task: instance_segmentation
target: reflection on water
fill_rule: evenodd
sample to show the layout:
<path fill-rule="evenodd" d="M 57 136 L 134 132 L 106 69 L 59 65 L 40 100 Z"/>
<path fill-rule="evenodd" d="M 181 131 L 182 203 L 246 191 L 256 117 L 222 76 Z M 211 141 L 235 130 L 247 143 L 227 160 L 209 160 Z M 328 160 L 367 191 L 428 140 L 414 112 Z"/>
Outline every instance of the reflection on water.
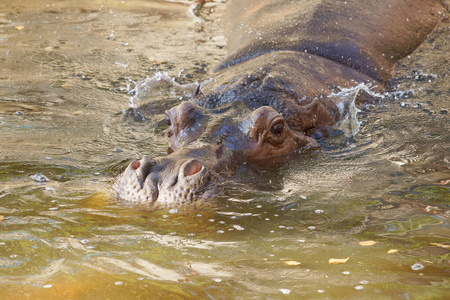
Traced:
<path fill-rule="evenodd" d="M 320 150 L 295 155 L 289 162 L 242 168 L 210 207 L 152 211 L 118 203 L 110 191 L 112 178 L 126 163 L 143 155 L 160 156 L 166 153 L 164 138 L 164 111 L 188 95 L 189 85 L 208 78 L 207 72 L 225 56 L 220 20 L 225 4 L 218 0 L 206 4 L 202 11 L 205 23 L 187 13 L 191 1 L 26 1 L 0 2 L 0 246 L 0 299 L 171 298 L 227 299 L 231 298 L 354 299 L 444 299 L 449 286 L 449 188 L 448 55 L 448 22 L 444 24 L 419 50 L 399 64 L 392 87 L 381 104 L 359 106 L 360 132 L 349 139 L 340 134 L 327 139 Z M 143 118 L 136 118 L 128 108 L 135 85 L 163 71 L 176 82 L 152 91 L 141 100 Z M 43 174 L 49 181 L 40 183 L 32 178 L 36 174 Z M 329 264 L 331 259 L 347 259 L 345 263 Z"/>

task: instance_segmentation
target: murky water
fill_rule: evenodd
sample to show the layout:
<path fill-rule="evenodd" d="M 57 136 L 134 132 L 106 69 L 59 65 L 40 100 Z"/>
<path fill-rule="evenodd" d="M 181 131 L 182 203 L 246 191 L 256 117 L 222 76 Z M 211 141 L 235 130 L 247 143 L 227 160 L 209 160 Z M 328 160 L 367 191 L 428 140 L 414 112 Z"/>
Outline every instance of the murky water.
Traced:
<path fill-rule="evenodd" d="M 187 298 L 214 299 L 445 299 L 450 289 L 449 236 L 449 100 L 449 23 L 444 22 L 419 50 L 398 65 L 391 91 L 382 104 L 362 107 L 360 131 L 352 140 L 339 135 L 328 139 L 321 150 L 300 154 L 286 163 L 243 168 L 208 208 L 151 211 L 117 202 L 110 190 L 112 178 L 130 161 L 146 154 L 157 156 L 165 154 L 163 111 L 187 96 L 187 92 L 172 85 L 152 89 L 142 112 L 146 121 L 129 110 L 130 93 L 137 83 L 164 71 L 180 85 L 208 79 L 207 72 L 226 55 L 220 17 L 225 5 L 217 0 L 203 7 L 204 23 L 187 13 L 191 1 L 22 0 L 18 1 L 1 0 L 0 7 L 0 299 L 183 299 Z M 43 174 L 49 182 L 36 182 L 35 174 Z M 345 259 L 339 264 L 330 264 L 328 259 Z"/>

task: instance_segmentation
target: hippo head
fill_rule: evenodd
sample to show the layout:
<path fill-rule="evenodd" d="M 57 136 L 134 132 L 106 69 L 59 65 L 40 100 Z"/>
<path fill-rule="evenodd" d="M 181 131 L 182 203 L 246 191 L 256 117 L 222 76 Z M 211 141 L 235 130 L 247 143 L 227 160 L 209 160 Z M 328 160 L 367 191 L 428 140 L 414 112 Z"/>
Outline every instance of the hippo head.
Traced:
<path fill-rule="evenodd" d="M 214 109 L 205 109 L 191 102 L 183 102 L 165 113 L 168 127 L 166 134 L 170 155 L 152 159 L 146 156 L 139 160 L 131 162 L 123 173 L 116 180 L 114 187 L 120 198 L 128 202 L 143 203 L 167 206 L 193 202 L 198 199 L 202 199 L 218 186 L 221 178 L 230 177 L 243 164 L 248 161 L 264 161 L 270 158 L 286 155 L 306 146 L 312 146 L 316 144 L 315 140 L 301 133 L 291 129 L 283 116 L 269 106 L 262 106 L 255 109 L 249 108 L 241 102 L 233 102 L 227 106 Z"/>

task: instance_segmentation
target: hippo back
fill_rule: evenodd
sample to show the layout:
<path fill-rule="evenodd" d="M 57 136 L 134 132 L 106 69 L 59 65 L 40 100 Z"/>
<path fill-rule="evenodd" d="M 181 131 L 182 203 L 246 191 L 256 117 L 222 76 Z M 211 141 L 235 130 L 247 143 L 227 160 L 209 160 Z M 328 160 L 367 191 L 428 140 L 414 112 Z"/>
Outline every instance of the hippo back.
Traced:
<path fill-rule="evenodd" d="M 274 0 L 234 0 L 229 6 L 225 24 L 227 28 L 229 57 L 219 66 L 219 70 L 270 52 L 283 50 L 305 52 L 327 58 L 357 70 L 369 76 L 379 82 L 384 83 L 390 79 L 393 66 L 400 59 L 414 51 L 424 40 L 440 20 L 444 12 L 444 2 L 437 0 L 293 0 L 288 1 Z"/>

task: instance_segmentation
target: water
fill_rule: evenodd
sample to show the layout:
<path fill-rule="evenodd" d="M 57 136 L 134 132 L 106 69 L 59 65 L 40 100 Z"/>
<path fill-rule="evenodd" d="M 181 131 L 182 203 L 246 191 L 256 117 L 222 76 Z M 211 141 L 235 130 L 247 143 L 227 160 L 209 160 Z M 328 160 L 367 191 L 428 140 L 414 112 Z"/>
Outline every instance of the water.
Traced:
<path fill-rule="evenodd" d="M 210 207 L 175 208 L 153 211 L 117 202 L 111 191 L 111 180 L 128 162 L 145 154 L 158 156 L 166 154 L 164 111 L 188 96 L 190 90 L 179 88 L 209 78 L 208 71 L 226 55 L 220 19 L 225 4 L 218 1 L 207 4 L 203 10 L 205 23 L 187 13 L 190 2 L 184 1 L 2 1 L 0 7 L 0 299 L 121 299 L 145 298 L 198 299 L 445 299 L 449 289 L 449 128 L 448 23 L 443 23 L 437 32 L 415 53 L 398 64 L 393 84 L 381 104 L 359 106 L 359 133 L 351 137 L 336 135 L 326 140 L 321 150 L 298 154 L 287 163 L 274 162 L 266 166 L 243 167 Z M 154 76 L 164 71 L 176 83 L 154 89 L 139 104 L 144 105 L 138 114 L 129 106 L 135 84 Z M 34 181 L 36 173 L 45 176 L 49 181 Z M 329 259 L 337 259 L 342 263 L 330 264 Z"/>

